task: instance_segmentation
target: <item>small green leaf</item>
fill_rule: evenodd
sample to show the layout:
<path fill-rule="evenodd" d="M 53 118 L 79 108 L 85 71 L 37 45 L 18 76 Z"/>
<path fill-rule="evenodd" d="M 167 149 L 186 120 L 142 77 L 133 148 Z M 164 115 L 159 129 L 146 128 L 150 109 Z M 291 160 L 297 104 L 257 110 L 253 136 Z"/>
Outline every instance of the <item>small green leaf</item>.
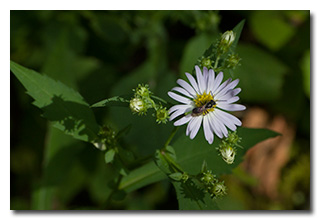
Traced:
<path fill-rule="evenodd" d="M 105 161 L 107 164 L 112 162 L 114 158 L 115 154 L 115 150 L 113 149 L 108 150 L 105 154 Z"/>
<path fill-rule="evenodd" d="M 131 102 L 127 99 L 128 97 L 131 98 L 128 95 L 126 98 L 118 96 L 116 96 L 111 98 L 105 99 L 96 103 L 90 106 L 93 107 L 98 107 L 115 106 L 123 106 L 127 107 L 129 102 Z"/>
<path fill-rule="evenodd" d="M 180 181 L 182 178 L 183 174 L 179 172 L 177 172 L 175 173 L 169 174 L 169 177 L 174 180 L 176 181 Z"/>

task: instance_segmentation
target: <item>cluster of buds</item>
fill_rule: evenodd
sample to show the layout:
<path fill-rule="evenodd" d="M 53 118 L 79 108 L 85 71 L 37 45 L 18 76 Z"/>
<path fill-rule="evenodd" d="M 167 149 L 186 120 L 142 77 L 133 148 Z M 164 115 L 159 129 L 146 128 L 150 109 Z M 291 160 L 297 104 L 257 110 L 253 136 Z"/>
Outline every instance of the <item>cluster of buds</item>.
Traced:
<path fill-rule="evenodd" d="M 198 62 L 197 62 L 200 68 L 203 69 L 201 68 L 206 67 L 207 69 L 211 69 L 215 68 L 213 66 L 214 62 L 211 57 L 206 57 L 202 56 L 199 60 L 198 58 Z"/>
<path fill-rule="evenodd" d="M 169 114 L 167 109 L 160 104 L 155 103 L 155 101 L 151 98 L 152 93 L 150 90 L 148 85 L 140 84 L 139 84 L 137 88 L 133 89 L 134 93 L 134 97 L 130 100 L 130 102 L 129 106 L 133 113 L 137 113 L 139 115 L 146 115 L 148 109 L 152 108 L 155 110 L 155 114 L 152 115 L 156 118 L 156 122 L 160 124 L 161 123 L 165 123 L 167 122 L 169 118 Z"/>
<path fill-rule="evenodd" d="M 238 54 L 229 54 L 227 58 L 225 60 L 224 64 L 224 68 L 229 69 L 233 69 L 239 65 L 240 65 L 240 61 L 241 59 Z"/>
<path fill-rule="evenodd" d="M 97 136 L 98 136 L 97 139 L 92 142 L 95 147 L 101 150 L 105 150 L 108 148 L 113 148 L 115 147 L 117 143 L 116 136 L 116 132 L 106 125 L 103 125 L 100 129 Z"/>
<path fill-rule="evenodd" d="M 215 177 L 217 176 L 213 175 L 211 170 L 206 170 L 208 171 L 202 172 L 200 180 L 203 184 L 204 185 L 206 190 L 210 195 L 212 198 L 219 197 L 226 195 L 227 188 L 226 187 L 224 184 L 224 181 L 220 181 Z"/>
<path fill-rule="evenodd" d="M 218 148 L 218 150 L 222 158 L 227 164 L 231 164 L 234 162 L 236 154 L 236 149 L 237 147 L 241 147 L 239 144 L 241 140 L 241 136 L 240 138 L 236 133 L 236 131 L 232 132 L 229 132 L 229 134 L 227 138 L 224 138 Z"/>

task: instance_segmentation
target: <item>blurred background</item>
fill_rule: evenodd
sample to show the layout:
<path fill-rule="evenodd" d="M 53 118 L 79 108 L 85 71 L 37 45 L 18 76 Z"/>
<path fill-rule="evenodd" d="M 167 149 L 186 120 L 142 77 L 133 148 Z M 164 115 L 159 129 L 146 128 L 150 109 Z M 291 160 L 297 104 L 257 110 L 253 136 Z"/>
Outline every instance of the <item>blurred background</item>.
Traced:
<path fill-rule="evenodd" d="M 236 52 L 241 56 L 241 66 L 235 69 L 235 78 L 240 78 L 239 86 L 243 89 L 240 95 L 241 103 L 247 105 L 247 110 L 239 115 L 245 127 L 260 128 L 269 128 L 282 134 L 281 136 L 261 143 L 249 150 L 243 163 L 235 169 L 233 175 L 223 176 L 228 189 L 228 195 L 219 201 L 220 209 L 253 210 L 268 210 L 272 209 L 289 210 L 295 209 L 306 210 L 310 209 L 310 128 L 310 11 L 10 11 L 10 59 L 24 66 L 45 74 L 75 89 L 91 104 L 115 95 L 131 94 L 138 83 L 148 83 L 152 91 L 158 96 L 168 100 L 167 91 L 173 87 L 177 78 L 188 72 L 192 72 L 197 59 L 222 32 L 233 29 L 242 19 L 246 20 Z M 26 93 L 19 81 L 11 73 L 10 78 L 10 140 L 11 144 L 10 159 L 10 206 L 12 210 L 49 209 L 178 209 L 174 188 L 167 180 L 152 184 L 129 194 L 123 199 L 110 198 L 110 181 L 116 174 L 112 167 L 104 163 L 104 155 L 92 145 L 75 140 L 53 127 L 41 115 L 41 110 L 32 105 L 33 100 Z M 151 116 L 141 117 L 131 114 L 129 108 L 114 107 L 93 109 L 99 124 L 106 124 L 116 131 L 133 124 L 127 136 L 122 140 L 122 144 L 129 147 L 140 157 L 152 154 L 166 139 L 172 128 L 172 124 L 158 125 L 155 130 L 155 121 Z"/>

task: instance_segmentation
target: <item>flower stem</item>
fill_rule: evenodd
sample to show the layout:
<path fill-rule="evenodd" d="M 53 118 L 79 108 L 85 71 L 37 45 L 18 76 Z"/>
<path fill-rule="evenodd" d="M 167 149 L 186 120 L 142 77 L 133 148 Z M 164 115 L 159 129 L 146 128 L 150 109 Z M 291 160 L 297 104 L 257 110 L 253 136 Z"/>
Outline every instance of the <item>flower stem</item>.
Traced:
<path fill-rule="evenodd" d="M 163 148 L 161 149 L 163 149 L 170 144 L 170 143 L 177 131 L 179 127 L 177 127 L 175 126 L 173 130 L 165 143 Z"/>
<path fill-rule="evenodd" d="M 218 55 L 215 62 L 214 69 L 215 70 L 217 68 L 219 59 L 220 59 L 220 55 Z"/>

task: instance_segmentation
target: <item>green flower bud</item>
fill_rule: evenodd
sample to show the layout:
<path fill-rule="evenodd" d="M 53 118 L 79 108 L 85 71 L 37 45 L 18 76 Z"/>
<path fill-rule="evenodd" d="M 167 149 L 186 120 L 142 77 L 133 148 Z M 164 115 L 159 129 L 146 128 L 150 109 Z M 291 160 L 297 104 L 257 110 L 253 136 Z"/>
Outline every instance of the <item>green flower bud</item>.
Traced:
<path fill-rule="evenodd" d="M 204 185 L 210 185 L 214 183 L 215 181 L 216 183 L 216 180 L 215 175 L 213 175 L 211 170 L 206 171 L 208 172 L 202 173 L 201 182 L 203 182 Z"/>
<path fill-rule="evenodd" d="M 130 101 L 130 105 L 129 105 L 131 110 L 132 110 L 133 113 L 138 113 L 139 115 L 146 114 L 147 110 L 147 108 L 144 102 L 141 98 L 132 98 Z"/>
<path fill-rule="evenodd" d="M 149 87 L 146 83 L 146 85 L 142 84 L 139 84 L 137 88 L 133 90 L 135 93 L 135 97 L 148 98 L 149 98 L 149 97 L 151 93 L 150 89 L 149 91 Z"/>
<path fill-rule="evenodd" d="M 213 197 L 221 197 L 227 194 L 227 190 L 226 186 L 225 186 L 223 181 L 221 182 L 219 182 L 215 184 L 211 187 L 210 186 L 209 192 L 212 198 Z"/>
<path fill-rule="evenodd" d="M 230 55 L 229 55 L 225 61 L 225 68 L 232 69 L 233 69 L 237 66 L 240 65 L 240 61 L 241 59 L 238 54 L 232 54 Z"/>
<path fill-rule="evenodd" d="M 166 108 L 167 107 L 164 107 L 160 106 L 156 111 L 156 122 L 160 124 L 160 123 L 164 123 L 164 124 L 168 121 L 169 117 L 169 114 Z"/>

